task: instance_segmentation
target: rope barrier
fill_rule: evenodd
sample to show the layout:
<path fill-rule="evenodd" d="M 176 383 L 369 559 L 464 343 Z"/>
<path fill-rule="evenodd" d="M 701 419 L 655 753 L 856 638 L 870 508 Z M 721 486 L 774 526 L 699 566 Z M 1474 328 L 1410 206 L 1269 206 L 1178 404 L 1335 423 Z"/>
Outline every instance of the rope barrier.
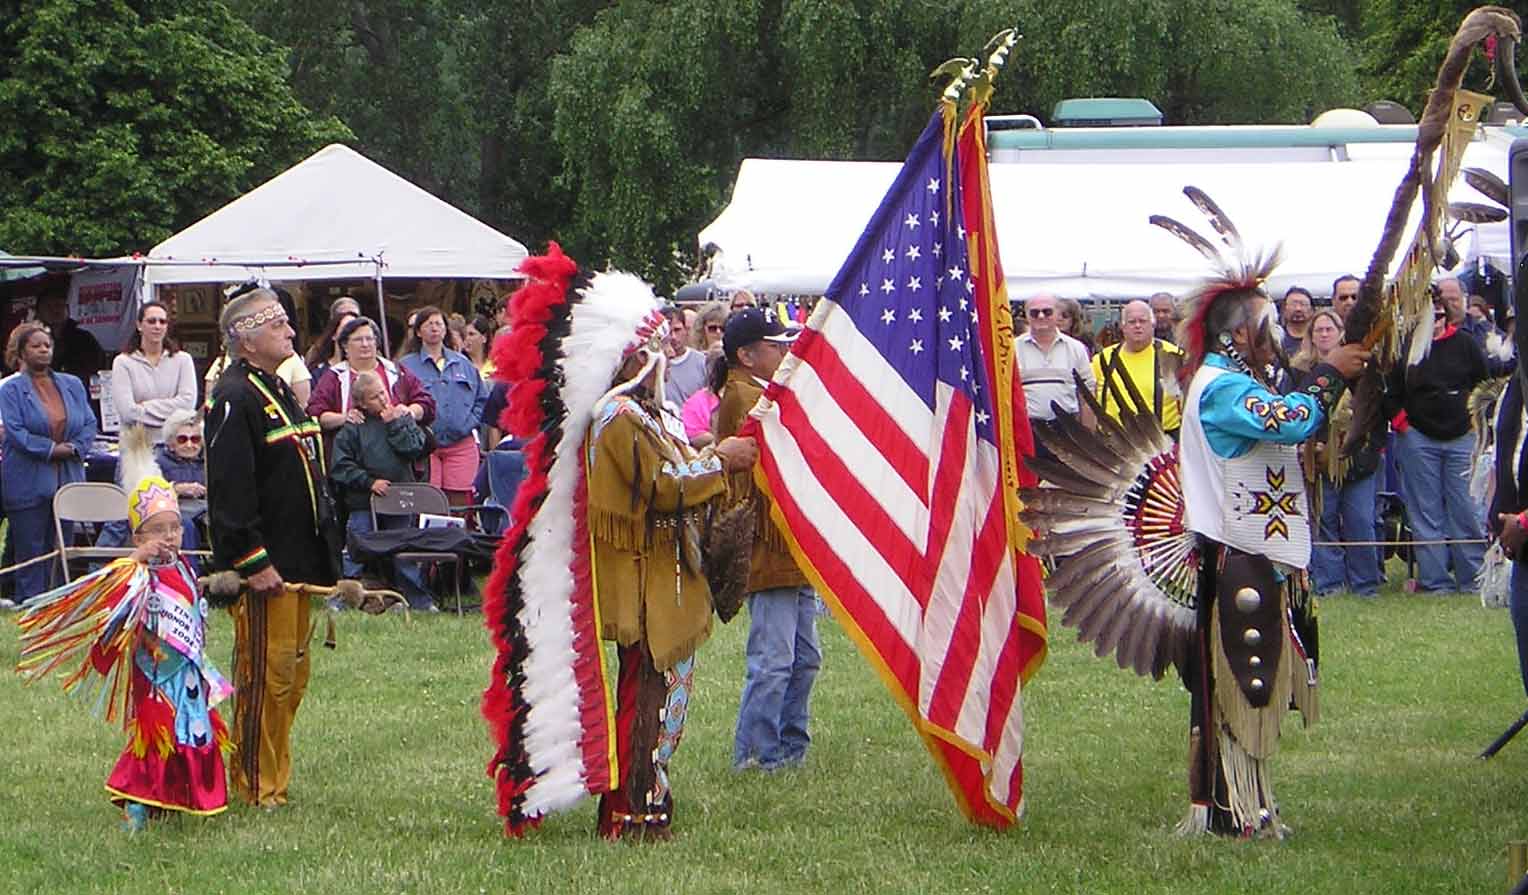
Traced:
<path fill-rule="evenodd" d="M 0 575 L 8 574 L 38 564 L 58 559 L 60 552 L 57 548 L 47 553 L 9 566 L 0 567 Z M 180 550 L 180 554 L 184 556 L 205 557 L 211 558 L 212 554 L 210 550 Z M 78 557 L 83 560 L 88 557 Z M 99 559 L 106 557 L 93 557 Z"/>
<path fill-rule="evenodd" d="M 1312 541 L 1312 547 L 1383 546 L 1432 546 L 1458 544 L 1490 544 L 1490 539 L 1448 539 L 1383 541 L 1379 540 L 1361 541 Z"/>

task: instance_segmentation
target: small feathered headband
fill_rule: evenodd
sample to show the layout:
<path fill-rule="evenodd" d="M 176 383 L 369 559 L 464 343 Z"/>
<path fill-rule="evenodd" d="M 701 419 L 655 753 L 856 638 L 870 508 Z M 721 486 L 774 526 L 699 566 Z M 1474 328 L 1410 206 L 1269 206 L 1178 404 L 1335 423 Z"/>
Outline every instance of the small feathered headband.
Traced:
<path fill-rule="evenodd" d="M 1263 286 L 1280 262 L 1282 246 L 1277 244 L 1271 251 L 1250 252 L 1237 229 L 1222 209 L 1199 188 L 1189 185 L 1182 190 L 1188 199 L 1205 215 L 1213 229 L 1231 253 L 1227 255 L 1211 241 L 1175 219 L 1164 215 L 1151 215 L 1148 220 L 1187 243 L 1212 263 L 1210 277 L 1180 300 L 1181 322 L 1178 341 L 1186 356 L 1178 374 L 1185 383 L 1199 367 L 1211 346 L 1206 346 L 1206 320 L 1215 303 L 1224 297 L 1256 293 L 1266 295 Z"/>

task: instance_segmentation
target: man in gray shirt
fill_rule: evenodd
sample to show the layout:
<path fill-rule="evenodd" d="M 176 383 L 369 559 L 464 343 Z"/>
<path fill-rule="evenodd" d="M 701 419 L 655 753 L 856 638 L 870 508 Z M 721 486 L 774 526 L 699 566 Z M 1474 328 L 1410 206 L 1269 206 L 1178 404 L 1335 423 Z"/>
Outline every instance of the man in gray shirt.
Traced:
<path fill-rule="evenodd" d="M 1087 349 L 1077 340 L 1059 331 L 1056 315 L 1056 297 L 1044 294 L 1031 297 L 1024 303 L 1030 331 L 1015 339 L 1015 348 L 1021 371 L 1028 414 L 1031 419 L 1054 420 L 1053 401 L 1065 411 L 1078 414 L 1084 425 L 1092 429 L 1095 423 L 1091 409 L 1081 402 L 1073 372 L 1079 375 L 1090 393 L 1096 391 L 1096 383 Z"/>
<path fill-rule="evenodd" d="M 687 399 L 704 385 L 706 376 L 706 355 L 689 345 L 689 329 L 683 311 L 676 306 L 670 306 L 663 311 L 670 325 L 669 339 L 665 347 L 667 355 L 667 364 L 665 376 L 665 401 L 673 405 L 673 412 L 677 415 Z"/>

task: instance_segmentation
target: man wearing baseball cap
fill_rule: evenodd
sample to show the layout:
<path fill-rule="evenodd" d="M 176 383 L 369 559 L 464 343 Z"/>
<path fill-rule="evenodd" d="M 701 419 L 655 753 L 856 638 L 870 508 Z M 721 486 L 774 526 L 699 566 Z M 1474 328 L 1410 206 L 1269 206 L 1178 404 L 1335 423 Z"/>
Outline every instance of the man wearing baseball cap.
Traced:
<path fill-rule="evenodd" d="M 731 476 L 731 500 L 753 500 L 757 514 L 748 588 L 750 627 L 746 650 L 746 671 L 735 734 L 733 766 L 737 770 L 759 768 L 768 771 L 803 765 L 808 744 L 809 697 L 821 660 L 816 623 L 819 601 L 789 551 L 786 542 L 770 518 L 770 499 L 756 488 L 751 470 Z M 715 420 L 718 439 L 737 433 L 799 332 L 783 323 L 772 310 L 749 307 L 735 313 L 727 321 L 723 336 L 724 362 L 717 364 L 710 386 L 721 396 Z"/>

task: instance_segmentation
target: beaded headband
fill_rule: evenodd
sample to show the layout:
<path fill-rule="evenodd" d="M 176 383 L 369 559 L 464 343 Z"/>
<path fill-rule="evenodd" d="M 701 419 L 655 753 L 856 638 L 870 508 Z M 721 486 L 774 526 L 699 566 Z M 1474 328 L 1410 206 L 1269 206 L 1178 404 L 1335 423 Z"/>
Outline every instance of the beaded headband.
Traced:
<path fill-rule="evenodd" d="M 670 330 L 668 319 L 662 314 L 661 310 L 653 310 L 640 323 L 631 342 L 624 348 L 623 357 L 628 356 L 638 350 L 661 351 L 664 341 L 668 338 Z"/>
<path fill-rule="evenodd" d="M 236 319 L 231 326 L 232 331 L 241 333 L 252 331 L 284 315 L 284 311 L 279 303 L 273 303 L 257 313 Z"/>

